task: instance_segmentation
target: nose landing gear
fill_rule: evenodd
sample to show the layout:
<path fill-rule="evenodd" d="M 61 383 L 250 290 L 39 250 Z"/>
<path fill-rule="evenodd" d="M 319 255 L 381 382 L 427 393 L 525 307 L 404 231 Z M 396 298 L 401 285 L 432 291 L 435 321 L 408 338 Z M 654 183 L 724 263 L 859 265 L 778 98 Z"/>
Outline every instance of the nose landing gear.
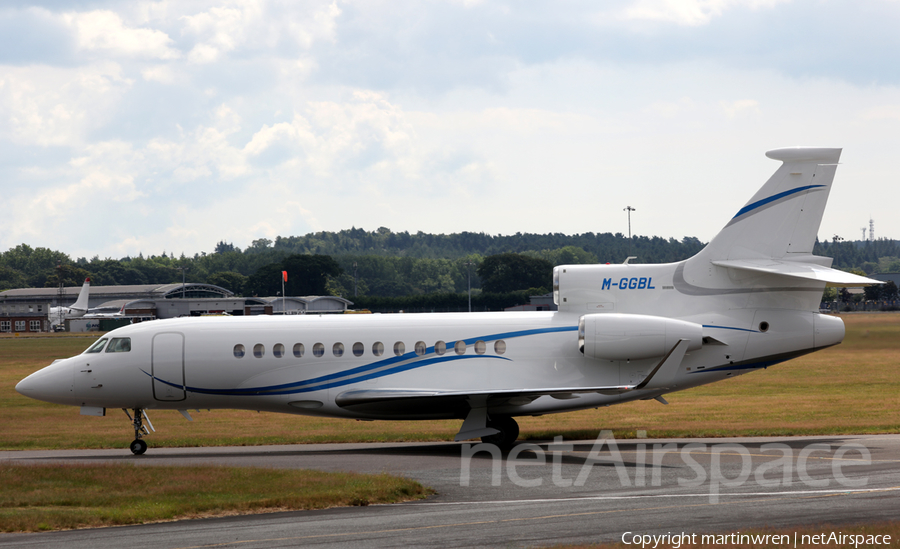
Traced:
<path fill-rule="evenodd" d="M 130 445 L 130 449 L 134 455 L 141 455 L 145 453 L 148 447 L 147 443 L 142 439 L 144 435 L 149 435 L 151 430 L 155 431 L 150 420 L 143 408 L 133 408 L 134 415 L 132 416 L 125 407 L 123 410 L 132 422 L 135 434 L 135 439 Z M 142 423 L 146 419 L 149 429 Z"/>

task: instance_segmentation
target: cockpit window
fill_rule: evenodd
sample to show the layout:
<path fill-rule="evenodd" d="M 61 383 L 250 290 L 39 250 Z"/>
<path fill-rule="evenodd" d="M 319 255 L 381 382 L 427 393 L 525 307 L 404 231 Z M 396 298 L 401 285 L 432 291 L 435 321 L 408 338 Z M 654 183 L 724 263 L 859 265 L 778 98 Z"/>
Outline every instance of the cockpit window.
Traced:
<path fill-rule="evenodd" d="M 95 343 L 84 352 L 87 353 L 98 353 L 102 351 L 108 340 L 107 338 L 102 338 Z"/>
<path fill-rule="evenodd" d="M 131 342 L 130 338 L 113 338 L 110 342 L 106 350 L 107 353 L 116 352 L 130 352 L 131 348 Z"/>

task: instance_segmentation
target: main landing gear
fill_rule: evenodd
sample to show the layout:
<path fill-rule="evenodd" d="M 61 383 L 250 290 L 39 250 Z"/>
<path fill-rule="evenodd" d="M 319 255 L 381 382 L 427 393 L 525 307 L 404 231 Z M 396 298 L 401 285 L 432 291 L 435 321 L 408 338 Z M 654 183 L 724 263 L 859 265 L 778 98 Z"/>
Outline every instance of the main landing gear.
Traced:
<path fill-rule="evenodd" d="M 143 408 L 133 408 L 133 415 L 128 413 L 127 408 L 122 409 L 132 422 L 135 434 L 135 439 L 130 445 L 130 449 L 134 455 L 141 455 L 145 453 L 148 447 L 147 443 L 142 439 L 145 435 L 149 435 L 151 430 L 155 430 L 146 413 Z M 149 431 L 143 423 L 144 419 L 148 423 Z"/>
<path fill-rule="evenodd" d="M 514 446 L 519 434 L 519 427 L 516 421 L 510 416 L 491 416 L 487 423 L 487 427 L 499 430 L 500 432 L 496 434 L 481 437 L 482 442 L 488 444 L 494 444 L 504 452 L 509 450 Z"/>

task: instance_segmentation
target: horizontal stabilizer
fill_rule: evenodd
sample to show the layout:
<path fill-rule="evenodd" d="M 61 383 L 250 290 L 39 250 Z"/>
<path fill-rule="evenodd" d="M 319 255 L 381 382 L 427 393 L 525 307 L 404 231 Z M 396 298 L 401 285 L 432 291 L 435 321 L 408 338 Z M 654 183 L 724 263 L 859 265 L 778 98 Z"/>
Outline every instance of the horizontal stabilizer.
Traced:
<path fill-rule="evenodd" d="M 790 261 L 782 261 L 771 259 L 745 259 L 741 260 L 721 260 L 711 261 L 715 265 L 735 269 L 776 275 L 826 283 L 827 287 L 853 287 L 880 284 L 885 282 L 812 263 L 805 263 Z"/>

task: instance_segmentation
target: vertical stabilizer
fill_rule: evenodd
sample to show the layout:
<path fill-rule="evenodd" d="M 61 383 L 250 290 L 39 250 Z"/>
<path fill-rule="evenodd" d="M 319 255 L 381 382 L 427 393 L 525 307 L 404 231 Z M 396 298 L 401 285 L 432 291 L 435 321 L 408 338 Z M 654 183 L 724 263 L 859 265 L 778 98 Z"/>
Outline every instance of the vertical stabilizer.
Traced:
<path fill-rule="evenodd" d="M 782 165 L 698 256 L 710 261 L 744 259 L 788 259 L 792 256 L 811 255 L 842 149 L 797 147 L 772 150 L 765 154 L 770 158 L 783 161 Z"/>
<path fill-rule="evenodd" d="M 70 308 L 71 311 L 83 313 L 87 311 L 89 302 L 90 278 L 86 278 L 78 297 L 75 303 Z"/>

